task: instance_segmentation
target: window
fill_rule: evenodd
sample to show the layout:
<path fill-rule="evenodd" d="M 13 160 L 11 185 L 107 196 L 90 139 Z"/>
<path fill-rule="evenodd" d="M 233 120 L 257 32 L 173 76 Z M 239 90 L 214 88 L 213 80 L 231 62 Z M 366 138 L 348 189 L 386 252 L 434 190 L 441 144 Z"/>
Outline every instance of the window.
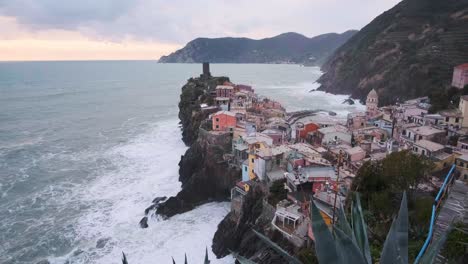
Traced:
<path fill-rule="evenodd" d="M 246 166 L 245 169 L 246 173 L 248 169 Z"/>
<path fill-rule="evenodd" d="M 219 125 L 216 125 L 216 129 L 220 128 L 219 127 Z"/>
<path fill-rule="evenodd" d="M 421 153 L 422 155 L 426 155 L 426 151 L 424 150 L 422 150 Z"/>
<path fill-rule="evenodd" d="M 254 158 L 252 158 L 251 160 L 252 164 L 254 162 Z"/>
<path fill-rule="evenodd" d="M 215 121 L 218 122 L 219 122 L 219 118 L 216 118 Z"/>
<path fill-rule="evenodd" d="M 336 136 L 333 138 L 336 140 L 339 138 Z"/>
<path fill-rule="evenodd" d="M 422 140 L 422 136 L 420 134 L 419 139 L 420 140 Z"/>
<path fill-rule="evenodd" d="M 459 122 L 459 118 L 455 118 L 455 123 L 458 123 Z"/>
<path fill-rule="evenodd" d="M 447 122 L 449 122 L 449 117 L 446 117 L 445 120 Z"/>

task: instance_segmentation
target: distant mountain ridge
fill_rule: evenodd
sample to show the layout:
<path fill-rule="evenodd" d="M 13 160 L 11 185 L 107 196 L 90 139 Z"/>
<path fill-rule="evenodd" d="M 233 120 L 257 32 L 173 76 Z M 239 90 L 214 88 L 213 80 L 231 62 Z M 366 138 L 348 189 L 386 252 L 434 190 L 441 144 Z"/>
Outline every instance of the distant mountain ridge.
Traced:
<path fill-rule="evenodd" d="M 363 28 L 332 54 L 321 69 L 325 72 L 318 81 L 321 85 L 320 89 L 331 93 L 350 94 L 354 98 L 364 99 L 370 90 L 375 89 L 379 95 L 379 102 L 384 105 L 411 98 L 439 93 L 450 87 L 453 67 L 468 61 L 468 0 L 403 0 L 394 7 L 380 15 Z"/>
<path fill-rule="evenodd" d="M 183 48 L 176 51 L 167 56 L 162 56 L 158 61 L 162 63 L 198 63 L 206 61 L 214 63 L 291 63 L 311 65 L 320 65 L 340 46 L 358 31 L 350 30 L 341 34 L 331 33 L 320 35 L 310 38 L 300 34 L 292 32 L 284 33 L 274 37 L 257 40 L 246 38 L 234 38 L 230 37 L 220 38 L 198 38 L 191 41 Z"/>

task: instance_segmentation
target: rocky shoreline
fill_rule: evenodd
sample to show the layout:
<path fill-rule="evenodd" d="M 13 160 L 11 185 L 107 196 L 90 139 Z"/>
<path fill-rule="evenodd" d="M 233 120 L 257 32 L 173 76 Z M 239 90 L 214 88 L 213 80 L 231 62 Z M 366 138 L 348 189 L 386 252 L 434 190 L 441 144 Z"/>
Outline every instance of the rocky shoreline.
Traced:
<path fill-rule="evenodd" d="M 210 94 L 217 86 L 229 81 L 228 77 L 214 77 L 202 75 L 198 78 L 190 78 L 182 88 L 179 106 L 179 115 L 183 141 L 189 147 L 179 162 L 179 180 L 182 184 L 182 189 L 175 197 L 157 197 L 145 211 L 145 215 L 139 223 L 142 228 L 148 227 L 148 217 L 155 214 L 165 218 L 189 211 L 202 204 L 215 201 L 229 201 L 231 193 L 231 189 L 241 177 L 240 169 L 229 165 L 223 156 L 232 152 L 232 136 L 222 136 L 215 138 L 203 128 L 204 122 L 211 113 L 207 111 L 203 111 L 200 105 L 205 104 L 210 105 Z M 270 224 L 274 214 L 275 208 L 266 202 L 269 191 L 259 184 L 254 186 L 244 202 L 240 213 L 230 212 L 219 225 L 217 231 L 214 236 L 212 250 L 219 259 L 228 255 L 232 250 L 259 263 L 283 263 L 282 257 L 268 247 L 256 237 L 252 230 L 257 230 L 269 236 L 272 240 L 292 252 L 296 249 L 276 231 L 272 230 Z"/>

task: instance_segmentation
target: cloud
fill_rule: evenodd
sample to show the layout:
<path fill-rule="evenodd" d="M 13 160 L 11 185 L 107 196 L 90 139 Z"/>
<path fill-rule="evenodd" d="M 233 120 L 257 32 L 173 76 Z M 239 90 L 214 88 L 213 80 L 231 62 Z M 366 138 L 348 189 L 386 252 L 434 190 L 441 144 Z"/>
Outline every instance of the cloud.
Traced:
<path fill-rule="evenodd" d="M 167 44 L 156 41 L 145 41 L 129 38 L 123 38 L 116 42 L 104 41 L 100 39 L 94 39 L 84 34 L 77 31 L 60 29 L 46 29 L 36 32 L 32 32 L 22 25 L 18 24 L 15 18 L 0 16 L 0 53 L 0 61 L 18 61 L 41 60 L 154 60 L 165 54 L 180 48 L 180 45 Z"/>
<path fill-rule="evenodd" d="M 130 38 L 145 41 L 155 41 L 181 44 L 200 36 L 209 37 L 240 36 L 258 38 L 267 37 L 289 31 L 295 31 L 310 36 L 330 32 L 342 32 L 349 29 L 359 29 L 381 13 L 395 5 L 399 0 L 242 0 L 133 0 L 81 0 L 77 1 L 57 0 L 0 0 L 0 15 L 14 17 L 18 23 L 32 32 L 48 30 L 67 30 L 76 31 L 97 40 L 108 40 L 117 42 Z"/>

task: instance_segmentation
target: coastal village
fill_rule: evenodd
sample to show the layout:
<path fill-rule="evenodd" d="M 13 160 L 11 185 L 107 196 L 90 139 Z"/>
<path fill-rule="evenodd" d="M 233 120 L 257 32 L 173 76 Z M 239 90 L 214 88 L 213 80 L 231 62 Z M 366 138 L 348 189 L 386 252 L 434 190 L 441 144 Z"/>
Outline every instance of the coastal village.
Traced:
<path fill-rule="evenodd" d="M 268 98 L 256 94 L 254 88 L 248 85 L 236 84 L 227 81 L 210 92 L 211 104 L 200 104 L 201 111 L 210 116 L 200 125 L 200 133 L 206 134 L 214 144 L 228 138 L 232 141 L 232 151 L 222 157 L 229 166 L 242 170 L 242 175 L 231 189 L 231 212 L 240 214 L 245 197 L 251 189 L 253 184 L 259 184 L 266 189 L 279 181 L 287 191 L 287 198 L 277 203 L 271 225 L 293 244 L 299 247 L 314 237 L 311 226 L 309 204 L 312 197 L 327 224 L 331 226 L 336 218 L 335 213 L 337 207 L 341 206 L 357 172 L 364 162 L 371 160 L 381 160 L 391 153 L 406 150 L 431 159 L 435 165 L 434 173 L 448 170 L 452 164 L 456 164 L 456 170 L 462 180 L 468 181 L 468 96 L 461 96 L 458 109 L 448 109 L 435 114 L 429 114 L 430 102 L 428 97 L 417 98 L 392 105 L 379 107 L 379 96 L 377 91 L 373 89 L 368 94 L 365 103 L 365 111 L 349 113 L 346 118 L 322 111 L 301 111 L 288 113 L 280 103 Z M 455 67 L 453 75 L 453 86 L 463 89 L 468 83 L 468 63 Z M 443 184 L 435 175 L 432 179 L 433 186 L 421 185 L 416 188 L 429 189 Z M 204 63 L 201 78 L 210 76 L 209 63 Z"/>

